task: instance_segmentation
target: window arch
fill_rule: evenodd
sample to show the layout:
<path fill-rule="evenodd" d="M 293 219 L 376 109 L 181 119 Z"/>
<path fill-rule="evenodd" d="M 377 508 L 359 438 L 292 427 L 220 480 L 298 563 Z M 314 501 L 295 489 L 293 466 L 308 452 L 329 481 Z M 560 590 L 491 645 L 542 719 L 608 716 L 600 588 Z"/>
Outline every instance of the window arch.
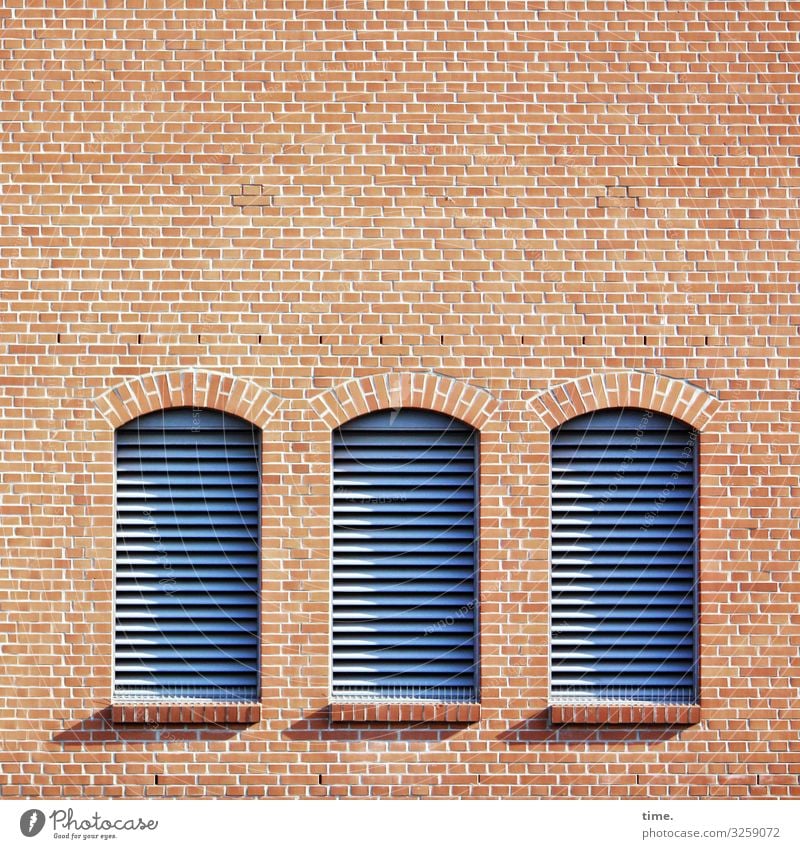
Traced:
<path fill-rule="evenodd" d="M 551 501 L 551 698 L 556 701 L 595 700 L 689 703 L 694 701 L 696 685 L 696 593 L 697 431 L 680 421 L 663 414 L 635 408 L 616 408 L 581 415 L 557 427 L 552 434 Z"/>
<path fill-rule="evenodd" d="M 193 699 L 245 701 L 255 699 L 258 694 L 260 429 L 235 416 L 206 408 L 173 408 L 143 415 L 116 430 L 116 521 L 114 694 L 116 699 Z"/>
<path fill-rule="evenodd" d="M 439 413 L 407 408 L 370 413 L 346 423 L 333 432 L 332 693 L 337 700 L 404 700 L 473 701 L 476 697 L 476 668 L 477 432 L 462 422 Z"/>

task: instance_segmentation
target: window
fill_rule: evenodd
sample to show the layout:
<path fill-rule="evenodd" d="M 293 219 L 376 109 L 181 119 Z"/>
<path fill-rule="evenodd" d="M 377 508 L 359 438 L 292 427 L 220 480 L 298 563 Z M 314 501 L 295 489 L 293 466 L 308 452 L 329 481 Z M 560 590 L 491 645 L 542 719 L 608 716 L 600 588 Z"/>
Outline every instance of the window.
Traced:
<path fill-rule="evenodd" d="M 333 539 L 332 689 L 335 700 L 399 700 L 474 701 L 476 697 L 476 432 L 469 426 L 441 414 L 413 409 L 399 409 L 369 414 L 342 425 L 333 435 Z"/>
<path fill-rule="evenodd" d="M 577 417 L 554 430 L 552 443 L 551 697 L 556 701 L 587 700 L 692 703 L 695 696 L 695 595 L 696 431 L 669 416 L 638 409 L 610 409 Z"/>
<path fill-rule="evenodd" d="M 246 701 L 256 699 L 258 666 L 259 482 L 260 431 L 237 417 L 206 409 L 179 408 L 147 414 L 118 429 L 116 444 L 115 698 L 120 699 L 193 699 Z"/>

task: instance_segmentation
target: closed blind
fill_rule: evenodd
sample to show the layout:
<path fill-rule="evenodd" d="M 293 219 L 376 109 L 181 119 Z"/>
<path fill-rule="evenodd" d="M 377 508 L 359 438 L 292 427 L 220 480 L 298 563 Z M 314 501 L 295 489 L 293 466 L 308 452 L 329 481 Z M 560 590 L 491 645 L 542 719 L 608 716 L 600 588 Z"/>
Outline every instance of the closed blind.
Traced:
<path fill-rule="evenodd" d="M 250 700 L 257 696 L 258 643 L 259 497 L 259 463 L 260 431 L 241 419 L 215 411 L 180 408 L 147 414 L 118 429 L 116 448 L 116 575 L 115 698 Z"/>
<path fill-rule="evenodd" d="M 611 409 L 580 416 L 557 428 L 552 439 L 551 695 L 555 699 L 621 700 L 684 703 L 694 700 L 695 638 L 695 578 L 696 432 L 676 419 L 639 409 Z"/>
<path fill-rule="evenodd" d="M 333 695 L 340 699 L 431 699 L 445 701 L 471 701 L 476 697 L 475 640 L 476 433 L 467 425 L 440 414 L 410 409 L 374 413 L 344 424 L 333 435 Z"/>

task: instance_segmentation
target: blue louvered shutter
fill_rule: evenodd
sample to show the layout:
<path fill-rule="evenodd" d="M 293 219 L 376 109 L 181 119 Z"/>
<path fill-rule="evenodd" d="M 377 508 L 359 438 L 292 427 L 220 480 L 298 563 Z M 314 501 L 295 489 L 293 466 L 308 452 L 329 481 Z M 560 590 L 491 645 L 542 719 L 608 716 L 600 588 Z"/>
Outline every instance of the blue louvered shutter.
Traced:
<path fill-rule="evenodd" d="M 179 408 L 147 414 L 118 429 L 116 445 L 115 695 L 119 699 L 176 699 L 251 700 L 257 697 L 258 642 L 259 500 L 260 430 L 237 417 L 206 409 Z"/>
<path fill-rule="evenodd" d="M 695 593 L 696 431 L 665 415 L 629 408 L 605 410 L 577 417 L 554 430 L 552 442 L 551 696 L 555 701 L 580 699 L 684 703 L 693 701 L 695 673 Z"/>
<path fill-rule="evenodd" d="M 333 696 L 338 699 L 428 699 L 446 701 L 470 701 L 476 698 L 476 611 L 475 598 L 476 516 L 476 433 L 469 426 L 443 415 L 412 409 L 382 411 L 359 418 L 340 427 L 333 435 Z"/>

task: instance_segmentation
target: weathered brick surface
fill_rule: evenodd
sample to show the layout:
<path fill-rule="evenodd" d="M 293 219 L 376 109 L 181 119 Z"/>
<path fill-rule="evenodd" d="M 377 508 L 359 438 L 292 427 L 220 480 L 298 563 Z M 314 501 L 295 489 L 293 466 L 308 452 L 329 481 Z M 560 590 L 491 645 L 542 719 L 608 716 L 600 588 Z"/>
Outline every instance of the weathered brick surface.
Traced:
<path fill-rule="evenodd" d="M 661 0 L 486 0 L 370 0 L 354 4 L 328 0 L 82 3 L 52 0 L 4 4 L 0 52 L 0 406 L 1 420 L 0 791 L 5 797 L 119 796 L 797 796 L 798 760 L 800 336 L 798 9 L 794 3 Z M 681 416 L 701 429 L 702 716 L 684 711 L 665 724 L 626 723 L 551 723 L 547 705 L 548 429 L 572 415 L 609 404 L 642 404 Z M 141 724 L 113 723 L 110 695 L 113 431 L 121 422 L 162 405 L 197 403 L 238 412 L 264 428 L 262 701 L 258 722 L 182 722 L 158 711 Z M 361 411 L 417 403 L 461 416 L 481 429 L 481 711 L 476 722 L 439 709 L 426 716 L 387 711 L 387 720 L 334 722 L 327 703 L 330 428 Z"/>

